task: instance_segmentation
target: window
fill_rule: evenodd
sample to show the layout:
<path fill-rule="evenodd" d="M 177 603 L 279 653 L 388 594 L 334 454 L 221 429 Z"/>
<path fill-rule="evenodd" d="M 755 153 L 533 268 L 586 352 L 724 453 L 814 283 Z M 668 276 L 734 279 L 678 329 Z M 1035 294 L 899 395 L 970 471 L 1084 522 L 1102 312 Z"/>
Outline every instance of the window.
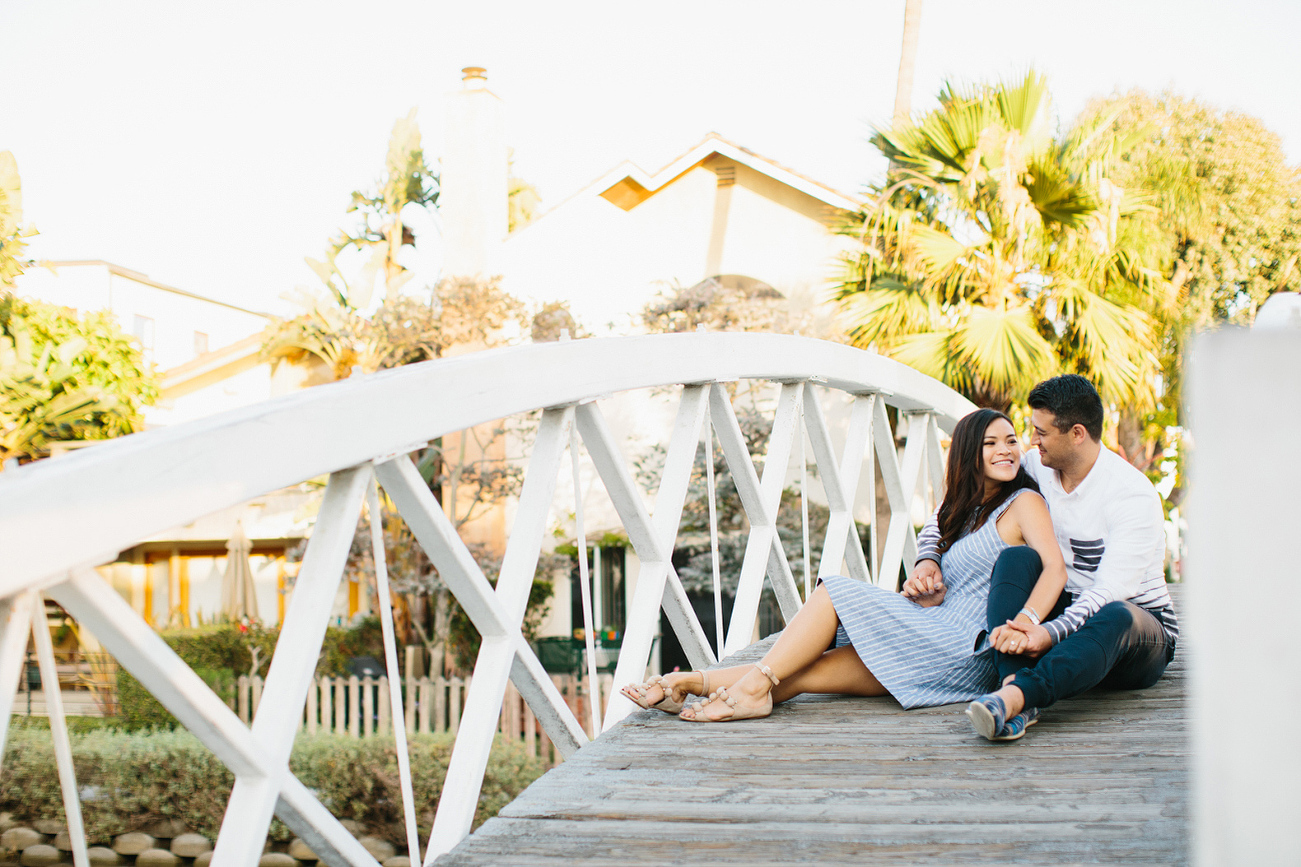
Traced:
<path fill-rule="evenodd" d="M 193 335 L 194 352 L 196 356 L 206 354 L 209 350 L 209 338 L 206 333 L 195 331 Z"/>
<path fill-rule="evenodd" d="M 147 351 L 154 350 L 155 322 L 153 318 L 137 314 L 133 318 L 132 334 L 139 339 L 143 348 Z"/>
<path fill-rule="evenodd" d="M 589 570 L 593 581 L 593 615 L 598 633 L 606 633 L 613 630 L 620 639 L 626 623 L 625 574 L 625 548 L 621 546 L 589 548 L 588 555 Z M 575 555 L 571 578 L 571 629 L 578 630 L 584 629 L 581 583 L 578 563 Z"/>

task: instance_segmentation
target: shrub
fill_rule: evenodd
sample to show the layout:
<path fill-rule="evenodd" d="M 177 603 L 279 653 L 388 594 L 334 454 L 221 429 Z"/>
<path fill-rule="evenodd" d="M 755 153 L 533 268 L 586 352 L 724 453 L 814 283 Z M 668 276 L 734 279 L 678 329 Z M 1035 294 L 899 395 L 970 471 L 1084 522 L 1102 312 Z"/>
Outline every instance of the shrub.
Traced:
<path fill-rule="evenodd" d="M 114 836 L 164 818 L 179 819 L 190 830 L 216 839 L 233 781 L 233 774 L 192 735 L 185 731 L 125 732 L 102 730 L 71 738 L 89 844 L 109 844 Z M 336 817 L 357 820 L 366 832 L 397 842 L 405 839 L 396 756 L 392 737 L 351 738 L 333 735 L 299 736 L 289 766 Z M 22 725 L 10 731 L 0 779 L 0 811 L 9 811 L 20 823 L 65 816 L 49 732 Z M 474 827 L 490 818 L 546 770 L 540 761 L 527 756 L 519 744 L 497 741 L 490 756 Z M 444 779 L 453 742 L 451 735 L 410 735 L 410 752 L 418 820 L 427 835 Z M 291 831 L 276 819 L 268 837 L 281 842 L 291 839 Z"/>
<path fill-rule="evenodd" d="M 228 704 L 233 704 L 237 677 L 249 673 L 252 663 L 250 647 L 258 649 L 258 673 L 265 676 L 279 636 L 279 628 L 241 627 L 236 624 L 220 624 L 210 626 L 163 631 L 160 636 Z M 382 633 L 378 618 L 369 618 L 350 628 L 330 627 L 327 631 L 317 668 L 317 677 L 347 675 L 347 661 L 356 656 L 383 657 Z M 124 668 L 116 675 L 120 726 L 128 730 L 174 729 L 178 721 Z"/>

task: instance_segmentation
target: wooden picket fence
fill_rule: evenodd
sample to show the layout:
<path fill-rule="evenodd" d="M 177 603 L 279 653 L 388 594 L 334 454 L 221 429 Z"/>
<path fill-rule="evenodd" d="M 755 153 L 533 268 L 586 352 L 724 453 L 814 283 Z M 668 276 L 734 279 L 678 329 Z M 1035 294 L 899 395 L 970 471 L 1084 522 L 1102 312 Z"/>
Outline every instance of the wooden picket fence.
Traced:
<path fill-rule="evenodd" d="M 332 733 L 362 738 L 391 732 L 389 678 L 353 677 L 320 677 L 309 690 L 300 730 L 308 734 Z M 407 678 L 403 684 L 405 728 L 408 733 L 458 732 L 464 700 L 473 678 Z M 555 766 L 563 760 L 512 683 L 508 685 L 497 730 L 508 739 L 521 742 L 530 756 L 540 756 Z M 575 715 L 593 737 L 587 680 L 570 675 L 551 675 L 552 680 Z M 238 716 L 249 724 L 261 700 L 264 682 L 261 676 L 239 676 L 235 700 Z M 598 675 L 603 713 L 614 681 L 609 673 Z"/>

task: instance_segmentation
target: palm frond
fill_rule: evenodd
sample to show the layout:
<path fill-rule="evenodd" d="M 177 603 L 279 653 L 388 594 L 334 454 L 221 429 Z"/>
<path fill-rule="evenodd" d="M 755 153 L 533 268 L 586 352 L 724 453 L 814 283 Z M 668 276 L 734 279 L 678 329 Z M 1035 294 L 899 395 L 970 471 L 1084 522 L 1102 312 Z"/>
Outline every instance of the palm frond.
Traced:
<path fill-rule="evenodd" d="M 1048 142 L 1051 132 L 1051 101 L 1046 77 L 1030 69 L 1018 84 L 1002 84 L 995 89 L 994 94 L 1003 120 L 1009 128 L 1018 132 L 1030 143 L 1030 150 L 1037 150 Z"/>
<path fill-rule="evenodd" d="M 891 276 L 874 280 L 866 291 L 855 293 L 846 297 L 842 308 L 849 324 L 851 340 L 856 345 L 864 347 L 876 344 L 880 349 L 890 346 L 903 337 L 933 328 L 939 318 L 939 307 L 916 287 Z"/>
<path fill-rule="evenodd" d="M 1156 369 L 1154 321 L 1149 316 L 1133 306 L 1122 306 L 1093 293 L 1081 293 L 1076 303 L 1077 311 L 1068 339 L 1075 343 L 1086 373 L 1109 398 L 1124 404 L 1150 402 L 1144 375 Z"/>
<path fill-rule="evenodd" d="M 979 307 L 973 308 L 970 315 L 955 332 L 954 347 L 961 358 L 981 380 L 1000 391 L 1020 393 L 1052 372 L 1057 364 L 1052 347 L 1039 332 L 1034 314 L 1029 305 L 1020 305 L 1003 310 Z"/>
<path fill-rule="evenodd" d="M 1099 208 L 1099 201 L 1081 182 L 1079 178 L 1071 176 L 1060 164 L 1046 157 L 1040 157 L 1029 164 L 1028 169 L 1030 177 L 1026 187 L 1032 203 L 1046 223 L 1055 223 L 1073 229 L 1085 229 L 1089 220 Z"/>

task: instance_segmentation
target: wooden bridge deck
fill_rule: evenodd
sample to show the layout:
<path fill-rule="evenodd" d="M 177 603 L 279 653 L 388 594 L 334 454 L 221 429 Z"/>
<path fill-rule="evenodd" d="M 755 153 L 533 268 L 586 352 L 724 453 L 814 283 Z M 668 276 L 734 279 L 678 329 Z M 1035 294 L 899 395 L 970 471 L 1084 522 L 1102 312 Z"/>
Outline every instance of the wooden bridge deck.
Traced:
<path fill-rule="evenodd" d="M 1160 683 L 1145 692 L 1093 692 L 1058 704 L 1019 742 L 992 745 L 975 735 L 959 705 L 903 712 L 893 700 L 807 696 L 780 707 L 766 720 L 704 726 L 652 711 L 639 711 L 533 785 L 456 849 L 439 859 L 439 865 L 879 863 L 1184 864 L 1188 859 L 1189 773 L 1185 663 L 1182 650 Z M 756 659 L 771 638 L 734 659 Z"/>

